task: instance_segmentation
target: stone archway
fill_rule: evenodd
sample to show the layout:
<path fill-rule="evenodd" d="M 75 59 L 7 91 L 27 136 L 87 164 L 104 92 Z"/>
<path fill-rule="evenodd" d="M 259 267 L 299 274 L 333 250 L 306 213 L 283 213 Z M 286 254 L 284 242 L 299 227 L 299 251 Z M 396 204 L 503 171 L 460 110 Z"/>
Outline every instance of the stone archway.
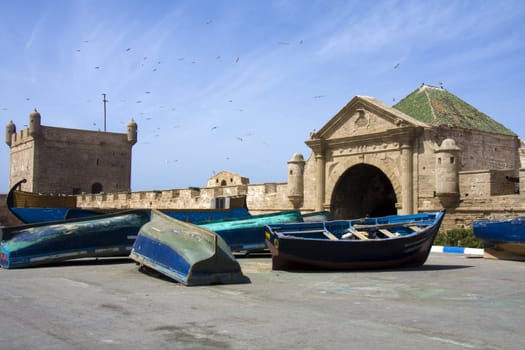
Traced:
<path fill-rule="evenodd" d="M 336 183 L 331 200 L 331 211 L 334 219 L 349 219 L 369 216 L 373 217 L 380 216 L 393 215 L 397 214 L 396 204 L 397 200 L 395 192 L 391 182 L 387 176 L 377 167 L 367 164 L 358 164 L 346 170 Z"/>

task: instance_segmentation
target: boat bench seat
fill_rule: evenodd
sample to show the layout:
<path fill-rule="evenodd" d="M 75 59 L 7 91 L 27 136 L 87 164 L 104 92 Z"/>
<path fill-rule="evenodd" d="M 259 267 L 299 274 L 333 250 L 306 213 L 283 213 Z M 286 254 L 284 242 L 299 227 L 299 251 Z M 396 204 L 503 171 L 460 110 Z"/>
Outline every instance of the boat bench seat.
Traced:
<path fill-rule="evenodd" d="M 384 229 L 378 229 L 379 232 L 388 238 L 395 238 L 396 236 L 396 235 L 389 231 L 390 230 Z"/>
<path fill-rule="evenodd" d="M 368 233 L 366 232 L 351 230 L 349 228 L 348 233 L 347 233 L 343 235 L 342 236 L 343 239 L 349 239 L 353 236 L 359 239 L 360 240 L 368 240 Z"/>
<path fill-rule="evenodd" d="M 332 233 L 326 230 L 324 230 L 323 233 L 325 236 L 331 240 L 338 240 L 338 238 Z"/>

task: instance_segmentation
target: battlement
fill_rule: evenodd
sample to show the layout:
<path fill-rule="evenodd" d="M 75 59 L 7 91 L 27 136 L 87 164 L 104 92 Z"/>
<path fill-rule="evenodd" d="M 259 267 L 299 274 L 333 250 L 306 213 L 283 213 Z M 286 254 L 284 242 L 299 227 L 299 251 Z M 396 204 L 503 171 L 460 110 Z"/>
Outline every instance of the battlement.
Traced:
<path fill-rule="evenodd" d="M 16 132 L 11 135 L 11 143 L 10 147 L 15 147 L 24 144 L 28 142 L 33 142 L 34 138 L 30 135 L 29 128 L 25 128 L 27 129 L 23 129 Z"/>

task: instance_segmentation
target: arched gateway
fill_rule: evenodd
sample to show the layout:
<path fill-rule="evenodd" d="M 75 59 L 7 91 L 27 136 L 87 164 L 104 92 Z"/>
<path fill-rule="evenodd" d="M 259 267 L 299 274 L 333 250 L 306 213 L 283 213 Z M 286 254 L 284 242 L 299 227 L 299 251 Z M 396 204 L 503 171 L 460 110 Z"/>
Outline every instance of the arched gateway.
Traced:
<path fill-rule="evenodd" d="M 396 203 L 397 201 L 395 192 L 391 182 L 385 174 L 378 168 L 374 166 L 366 164 L 358 164 L 348 169 L 338 180 L 333 191 L 330 206 L 334 219 L 348 219 L 369 216 L 380 216 L 393 215 L 397 214 Z"/>

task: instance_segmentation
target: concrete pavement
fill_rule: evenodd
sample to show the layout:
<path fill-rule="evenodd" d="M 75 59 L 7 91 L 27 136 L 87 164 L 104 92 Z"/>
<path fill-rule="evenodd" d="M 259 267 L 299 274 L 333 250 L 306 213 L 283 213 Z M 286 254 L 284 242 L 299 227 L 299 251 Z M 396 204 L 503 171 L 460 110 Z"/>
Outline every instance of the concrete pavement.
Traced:
<path fill-rule="evenodd" d="M 525 349 L 523 326 L 525 322 L 525 263 L 519 262 L 467 258 L 463 256 L 432 253 L 423 268 L 357 272 L 294 272 L 272 271 L 269 257 L 239 258 L 243 271 L 251 280 L 249 284 L 185 287 L 167 280 L 145 275 L 128 259 L 85 260 L 47 267 L 13 270 L 0 270 L 0 349 L 441 349 Z"/>

